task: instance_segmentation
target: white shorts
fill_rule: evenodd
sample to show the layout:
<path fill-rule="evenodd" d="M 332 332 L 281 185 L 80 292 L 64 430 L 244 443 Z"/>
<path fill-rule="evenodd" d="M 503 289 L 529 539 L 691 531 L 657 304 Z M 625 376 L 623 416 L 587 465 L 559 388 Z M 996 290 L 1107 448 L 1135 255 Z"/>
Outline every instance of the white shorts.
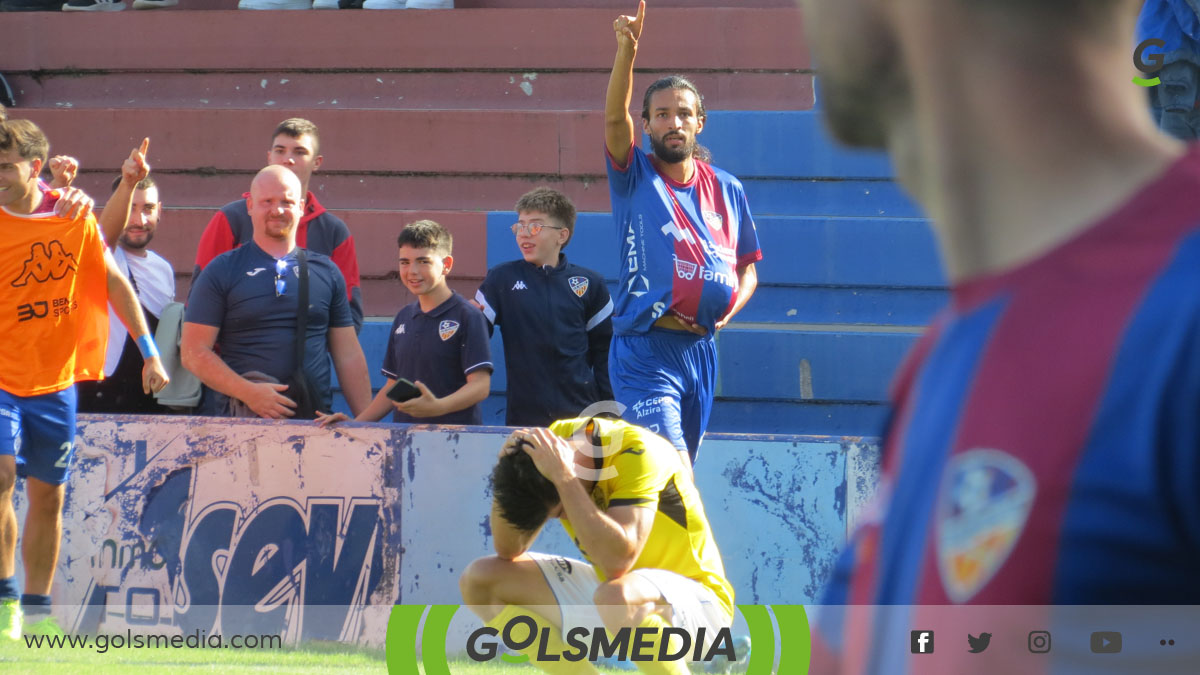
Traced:
<path fill-rule="evenodd" d="M 537 563 L 557 601 L 562 617 L 562 638 L 573 628 L 580 627 L 591 631 L 604 625 L 593 599 L 600 582 L 592 566 L 586 562 L 560 556 L 531 552 L 526 554 Z M 720 629 L 731 627 L 732 617 L 727 615 L 714 592 L 699 582 L 667 570 L 657 569 L 639 569 L 631 572 L 656 587 L 672 608 L 672 616 L 667 617 L 672 626 L 685 629 L 693 636 L 698 635 L 699 628 L 705 628 L 705 649 Z"/>

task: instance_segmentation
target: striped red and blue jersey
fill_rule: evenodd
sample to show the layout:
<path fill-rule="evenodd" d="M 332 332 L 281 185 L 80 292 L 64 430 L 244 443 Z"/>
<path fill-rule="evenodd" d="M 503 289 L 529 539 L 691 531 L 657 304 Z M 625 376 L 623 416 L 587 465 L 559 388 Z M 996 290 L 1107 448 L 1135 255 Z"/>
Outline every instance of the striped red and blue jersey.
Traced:
<path fill-rule="evenodd" d="M 755 227 L 741 181 L 729 173 L 698 160 L 691 181 L 680 183 L 660 174 L 644 151 L 632 145 L 627 167 L 616 166 L 609 154 L 607 164 L 612 208 L 621 246 L 621 268 L 613 318 L 614 334 L 645 334 L 656 320 L 668 312 L 713 331 L 717 322 L 726 316 L 736 303 L 739 283 L 737 269 L 762 259 Z"/>
<path fill-rule="evenodd" d="M 1051 251 L 1021 266 L 954 286 L 950 303 L 913 350 L 894 383 L 894 412 L 884 440 L 883 476 L 877 496 L 835 569 L 822 605 L 875 605 L 867 612 L 847 608 L 835 621 L 821 621 L 820 638 L 828 649 L 867 666 L 870 643 L 883 631 L 917 623 L 925 607 L 940 605 L 1057 605 L 1200 604 L 1200 199 L 1200 145 L 1111 214 Z M 842 621 L 857 613 L 853 628 Z"/>

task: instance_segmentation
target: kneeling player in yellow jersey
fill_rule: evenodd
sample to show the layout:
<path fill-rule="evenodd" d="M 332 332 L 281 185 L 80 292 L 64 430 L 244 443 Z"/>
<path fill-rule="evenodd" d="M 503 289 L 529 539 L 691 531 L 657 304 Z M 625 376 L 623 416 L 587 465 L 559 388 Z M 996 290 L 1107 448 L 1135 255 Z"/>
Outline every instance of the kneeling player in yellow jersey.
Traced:
<path fill-rule="evenodd" d="M 729 628 L 733 618 L 734 598 L 698 492 L 675 447 L 649 430 L 617 420 L 585 418 L 557 421 L 548 428 L 520 429 L 507 439 L 494 470 L 491 521 L 495 555 L 475 560 L 464 571 L 459 583 L 466 604 L 511 647 L 529 656 L 536 666 L 549 673 L 594 673 L 596 656 L 620 651 L 647 673 L 687 673 L 687 660 L 703 660 L 714 652 L 733 656 Z M 588 562 L 530 552 L 535 539 L 549 518 L 558 518 Z"/>

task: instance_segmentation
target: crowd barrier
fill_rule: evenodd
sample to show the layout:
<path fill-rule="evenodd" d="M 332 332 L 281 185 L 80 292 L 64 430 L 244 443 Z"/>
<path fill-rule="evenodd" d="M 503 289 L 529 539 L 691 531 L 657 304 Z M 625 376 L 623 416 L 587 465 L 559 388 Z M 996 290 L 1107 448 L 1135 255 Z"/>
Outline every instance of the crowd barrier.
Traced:
<path fill-rule="evenodd" d="M 280 634 L 289 642 L 317 639 L 381 645 L 392 604 L 459 604 L 458 576 L 471 559 L 490 553 L 488 476 L 507 428 L 348 424 L 326 431 L 310 423 L 212 418 L 81 415 L 75 462 L 67 491 L 62 546 L 53 594 L 57 616 L 67 630 L 92 633 L 223 634 Z M 878 446 L 872 439 L 714 434 L 706 438 L 697 467 L 697 483 L 739 603 L 813 603 L 854 518 L 871 494 L 877 474 Z M 559 525 L 550 524 L 535 549 L 579 557 Z M 17 489 L 18 512 L 26 508 L 22 489 Z"/>

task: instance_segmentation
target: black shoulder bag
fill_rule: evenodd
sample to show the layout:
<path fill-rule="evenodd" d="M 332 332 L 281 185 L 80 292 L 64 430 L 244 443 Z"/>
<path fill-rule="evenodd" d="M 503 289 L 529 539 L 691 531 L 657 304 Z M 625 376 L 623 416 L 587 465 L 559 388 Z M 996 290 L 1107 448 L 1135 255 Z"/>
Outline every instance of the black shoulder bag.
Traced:
<path fill-rule="evenodd" d="M 283 394 L 297 404 L 293 419 L 315 419 L 317 415 L 318 401 L 318 391 L 310 379 L 304 367 L 305 361 L 308 311 L 309 307 L 309 277 L 305 250 L 297 247 L 296 254 L 299 275 L 297 320 L 295 346 L 295 364 L 294 371 L 288 382 L 288 388 Z"/>

